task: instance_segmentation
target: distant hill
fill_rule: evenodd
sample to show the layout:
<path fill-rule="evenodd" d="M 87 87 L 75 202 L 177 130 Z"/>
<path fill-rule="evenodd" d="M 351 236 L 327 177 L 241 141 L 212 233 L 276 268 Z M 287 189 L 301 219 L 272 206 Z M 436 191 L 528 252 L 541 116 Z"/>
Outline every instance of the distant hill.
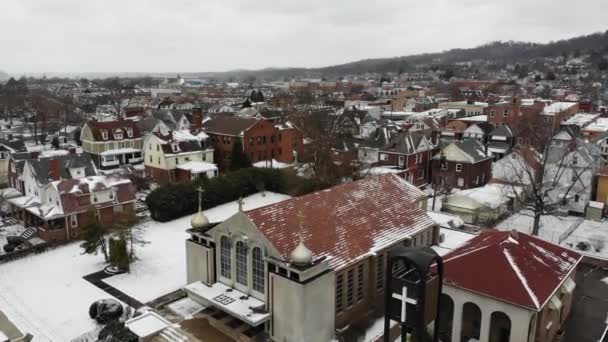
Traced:
<path fill-rule="evenodd" d="M 601 33 L 596 33 L 584 36 L 561 40 L 544 44 L 524 42 L 494 42 L 473 48 L 465 49 L 454 49 L 442 52 L 388 58 L 368 59 L 337 65 L 319 68 L 273 68 L 257 70 L 239 70 L 217 73 L 196 73 L 197 76 L 210 77 L 215 77 L 223 79 L 235 78 L 246 79 L 251 76 L 260 79 L 275 79 L 299 77 L 305 77 L 318 78 L 322 77 L 333 78 L 346 75 L 370 73 L 381 73 L 407 71 L 418 65 L 437 63 L 438 64 L 449 64 L 479 60 L 491 60 L 503 63 L 513 63 L 527 61 L 535 58 L 552 57 L 595 51 L 601 54 L 608 54 L 608 31 Z"/>

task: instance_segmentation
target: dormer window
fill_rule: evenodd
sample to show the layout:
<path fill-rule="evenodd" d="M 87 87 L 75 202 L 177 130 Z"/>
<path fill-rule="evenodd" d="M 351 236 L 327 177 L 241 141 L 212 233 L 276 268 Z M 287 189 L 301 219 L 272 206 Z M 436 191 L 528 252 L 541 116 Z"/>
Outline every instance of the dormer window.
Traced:
<path fill-rule="evenodd" d="M 133 137 L 133 130 L 132 128 L 128 128 L 127 131 L 127 135 L 129 138 Z"/>
<path fill-rule="evenodd" d="M 107 140 L 108 138 L 108 131 L 104 130 L 102 131 L 101 132 L 102 138 L 103 140 Z"/>
<path fill-rule="evenodd" d="M 114 139 L 119 140 L 123 139 L 123 134 L 122 130 L 116 130 L 114 133 Z"/>
<path fill-rule="evenodd" d="M 179 152 L 179 144 L 177 143 L 172 143 L 172 146 L 173 152 Z"/>

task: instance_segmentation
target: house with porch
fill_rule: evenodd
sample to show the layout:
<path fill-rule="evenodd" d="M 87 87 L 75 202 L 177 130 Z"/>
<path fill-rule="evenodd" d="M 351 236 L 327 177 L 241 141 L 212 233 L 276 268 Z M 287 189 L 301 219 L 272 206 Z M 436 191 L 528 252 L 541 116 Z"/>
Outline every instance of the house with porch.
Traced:
<path fill-rule="evenodd" d="M 96 176 L 93 163 L 87 155 L 75 156 L 69 155 L 62 158 L 49 158 L 25 161 L 23 176 L 23 196 L 10 198 L 8 202 L 11 214 L 26 226 L 36 228 L 39 236 L 46 241 L 63 241 L 77 238 L 90 218 L 86 213 L 90 210 L 94 211 L 97 218 L 104 224 L 112 224 L 114 212 L 132 209 L 135 201 L 135 188 L 129 179 L 112 176 Z"/>
<path fill-rule="evenodd" d="M 196 135 L 187 130 L 182 131 L 171 131 L 166 135 L 161 132 L 152 133 L 147 136 L 144 142 L 145 170 L 145 175 L 152 181 L 159 184 L 164 184 L 181 181 L 194 180 L 200 177 L 212 178 L 218 175 L 218 168 L 213 162 L 213 150 L 209 136 L 202 132 Z"/>
<path fill-rule="evenodd" d="M 577 266 L 582 259 L 582 255 L 573 251 L 524 233 L 487 230 L 443 257 L 444 269 L 444 281 L 440 303 L 441 324 L 439 334 L 442 341 L 519 342 L 553 342 L 562 329 L 571 312 L 576 270 Z"/>
<path fill-rule="evenodd" d="M 97 168 L 103 171 L 115 169 L 124 165 L 131 165 L 135 167 L 143 169 L 141 165 L 143 161 L 142 150 L 143 137 L 138 127 L 134 121 L 129 120 L 107 121 L 99 121 L 91 120 L 84 124 L 81 132 L 82 150 L 90 155 Z"/>
<path fill-rule="evenodd" d="M 440 227 L 425 213 L 426 197 L 424 193 L 397 175 L 388 174 L 370 177 L 249 211 L 240 211 L 221 223 L 210 223 L 201 211 L 191 219 L 190 238 L 186 241 L 187 285 L 183 288 L 191 299 L 235 319 L 241 327 L 226 327 L 230 331 L 247 331 L 249 336 L 266 337 L 274 341 L 308 342 L 333 340 L 335 331 L 382 312 L 387 255 L 392 248 L 399 246 L 428 246 L 437 242 Z"/>

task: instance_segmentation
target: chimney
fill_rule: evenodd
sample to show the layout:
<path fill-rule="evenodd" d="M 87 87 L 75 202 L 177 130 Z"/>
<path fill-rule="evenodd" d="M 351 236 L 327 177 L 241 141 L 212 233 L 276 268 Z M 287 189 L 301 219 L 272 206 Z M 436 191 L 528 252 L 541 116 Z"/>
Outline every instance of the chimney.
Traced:
<path fill-rule="evenodd" d="M 514 229 L 509 232 L 510 237 L 512 237 L 512 238 L 517 240 L 519 236 L 518 237 L 519 232 L 516 230 Z"/>
<path fill-rule="evenodd" d="M 61 179 L 61 173 L 62 161 L 58 159 L 50 159 L 49 162 L 49 177 L 55 181 Z"/>
<path fill-rule="evenodd" d="M 193 108 L 192 116 L 191 129 L 192 133 L 197 133 L 201 131 L 202 129 L 202 109 L 200 108 Z"/>

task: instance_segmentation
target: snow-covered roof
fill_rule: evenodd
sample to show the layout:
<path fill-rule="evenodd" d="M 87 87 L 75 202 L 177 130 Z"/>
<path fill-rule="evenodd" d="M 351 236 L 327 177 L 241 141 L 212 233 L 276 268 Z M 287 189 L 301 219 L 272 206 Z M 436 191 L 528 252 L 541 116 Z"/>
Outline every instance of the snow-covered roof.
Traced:
<path fill-rule="evenodd" d="M 590 131 L 603 132 L 608 131 L 608 118 L 599 118 L 594 122 L 593 122 L 582 129 L 585 131 Z"/>
<path fill-rule="evenodd" d="M 153 311 L 149 311 L 141 315 L 133 318 L 132 318 L 125 322 L 125 326 L 132 332 L 140 338 L 144 338 L 155 334 L 171 326 L 171 323 Z"/>
<path fill-rule="evenodd" d="M 202 161 L 191 161 L 184 163 L 177 166 L 178 169 L 186 170 L 191 172 L 192 173 L 199 173 L 211 171 L 214 171 L 218 169 L 216 165 L 214 164 Z"/>
<path fill-rule="evenodd" d="M 207 139 L 209 137 L 206 133 L 202 132 L 196 135 L 192 134 L 189 130 L 175 130 L 177 131 L 172 131 L 172 139 L 179 142 L 184 141 L 198 141 Z"/>
<path fill-rule="evenodd" d="M 546 106 L 543 110 L 543 114 L 546 115 L 554 115 L 567 110 L 574 106 L 578 105 L 577 104 L 576 102 L 555 102 L 551 104 Z"/>
<path fill-rule="evenodd" d="M 565 282 L 582 258 L 580 254 L 562 247 L 550 243 L 533 236 L 521 233 L 488 230 L 443 257 L 444 267 L 444 283 L 451 285 L 535 311 L 541 311 L 553 295 Z"/>
<path fill-rule="evenodd" d="M 488 115 L 477 115 L 475 116 L 465 117 L 456 119 L 456 120 L 465 121 L 483 122 L 487 122 L 488 120 Z"/>
<path fill-rule="evenodd" d="M 569 125 L 583 127 L 588 124 L 595 120 L 595 119 L 599 117 L 599 114 L 583 113 L 578 113 L 573 116 L 569 118 L 566 120 L 562 121 L 561 125 Z"/>
<path fill-rule="evenodd" d="M 496 183 L 491 183 L 481 187 L 464 190 L 462 190 L 454 194 L 449 195 L 446 204 L 452 206 L 465 207 L 471 209 L 476 209 L 481 206 L 485 206 L 490 208 L 495 209 L 507 203 L 510 199 L 515 197 L 514 189 L 520 195 L 524 190 L 518 186 L 514 186 Z M 473 200 L 473 203 L 468 203 L 468 201 L 462 201 L 461 198 L 467 198 Z"/>
<path fill-rule="evenodd" d="M 449 214 L 430 211 L 427 211 L 427 215 L 428 215 L 438 224 L 443 228 L 459 228 L 464 225 L 464 221 L 458 216 Z"/>
<path fill-rule="evenodd" d="M 426 198 L 424 193 L 398 176 L 388 174 L 368 177 L 358 181 L 348 183 L 250 211 L 244 212 L 281 255 L 284 260 L 289 260 L 289 256 L 302 237 L 306 245 L 313 253 L 314 259 L 329 258 L 329 266 L 338 270 L 364 257 L 385 249 L 433 226 L 435 222 L 418 206 L 418 202 Z M 303 220 L 298 219 L 301 214 Z"/>
<path fill-rule="evenodd" d="M 477 234 L 472 233 L 461 230 L 455 229 L 446 228 L 442 227 L 440 230 L 440 236 L 442 236 L 443 241 L 436 245 L 431 247 L 440 255 L 443 256 L 447 254 L 453 250 L 461 246 L 477 236 Z"/>
<path fill-rule="evenodd" d="M 278 160 L 273 159 L 271 162 L 270 160 L 264 161 L 259 161 L 255 163 L 253 163 L 252 167 L 263 168 L 268 168 L 281 169 L 290 167 L 292 164 L 285 163 L 277 161 Z"/>

